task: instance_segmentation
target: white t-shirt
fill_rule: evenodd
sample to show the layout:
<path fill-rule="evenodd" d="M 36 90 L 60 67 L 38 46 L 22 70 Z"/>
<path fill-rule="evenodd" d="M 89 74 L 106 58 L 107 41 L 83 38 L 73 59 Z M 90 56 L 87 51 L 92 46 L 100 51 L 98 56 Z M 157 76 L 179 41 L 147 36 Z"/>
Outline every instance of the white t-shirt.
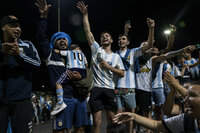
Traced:
<path fill-rule="evenodd" d="M 101 66 L 100 66 L 99 62 L 101 58 L 107 62 L 107 63 L 113 67 L 123 70 L 124 70 L 124 67 L 121 58 L 118 54 L 111 52 L 113 53 L 106 53 L 102 47 L 100 47 L 98 43 L 95 41 L 91 46 L 92 57 L 91 64 L 91 69 L 93 73 L 94 83 L 94 87 L 98 87 L 103 88 L 113 89 L 115 88 L 115 84 L 113 80 L 113 72 L 112 72 L 109 70 L 107 70 Z"/>
<path fill-rule="evenodd" d="M 163 66 L 164 62 L 161 62 L 158 70 L 156 73 L 156 77 L 153 81 L 152 84 L 152 88 L 155 88 L 164 87 L 162 79 L 163 70 Z"/>
<path fill-rule="evenodd" d="M 152 58 L 150 58 L 146 63 L 145 65 L 140 68 L 140 72 L 138 73 L 136 73 L 136 77 L 137 89 L 150 92 L 152 91 Z"/>

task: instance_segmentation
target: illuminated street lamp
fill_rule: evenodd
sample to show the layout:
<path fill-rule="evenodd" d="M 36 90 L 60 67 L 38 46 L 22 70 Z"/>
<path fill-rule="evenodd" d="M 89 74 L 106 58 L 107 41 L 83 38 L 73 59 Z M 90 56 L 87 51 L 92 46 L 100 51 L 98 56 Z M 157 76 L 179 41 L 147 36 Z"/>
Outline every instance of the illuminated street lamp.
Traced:
<path fill-rule="evenodd" d="M 169 35 L 171 34 L 171 30 L 168 29 L 164 31 L 164 34 Z"/>

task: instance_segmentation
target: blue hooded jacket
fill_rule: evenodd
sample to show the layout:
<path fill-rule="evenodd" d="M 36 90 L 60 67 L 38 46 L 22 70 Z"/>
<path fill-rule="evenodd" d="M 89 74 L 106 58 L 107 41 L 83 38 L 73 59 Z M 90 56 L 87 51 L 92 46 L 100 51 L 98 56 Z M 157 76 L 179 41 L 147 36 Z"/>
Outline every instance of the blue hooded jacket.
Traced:
<path fill-rule="evenodd" d="M 62 38 L 66 38 L 67 39 L 69 44 L 68 49 L 71 44 L 71 39 L 68 34 L 67 34 L 63 32 L 58 32 L 53 35 L 51 39 L 51 41 L 49 44 L 49 40 L 47 36 L 47 19 L 42 19 L 40 18 L 38 26 L 36 39 L 37 39 L 39 45 L 39 49 L 38 49 L 40 56 L 40 57 L 44 59 L 47 67 L 48 75 L 50 79 L 50 86 L 49 90 L 55 93 L 56 89 L 55 88 L 55 84 L 56 82 L 65 71 L 66 69 L 66 64 L 63 63 L 59 54 L 55 53 L 53 49 L 55 48 L 53 47 L 56 39 Z M 73 97 L 75 93 L 73 88 L 72 85 L 68 84 L 63 86 L 63 90 L 64 92 L 63 96 L 67 98 L 69 97 Z"/>

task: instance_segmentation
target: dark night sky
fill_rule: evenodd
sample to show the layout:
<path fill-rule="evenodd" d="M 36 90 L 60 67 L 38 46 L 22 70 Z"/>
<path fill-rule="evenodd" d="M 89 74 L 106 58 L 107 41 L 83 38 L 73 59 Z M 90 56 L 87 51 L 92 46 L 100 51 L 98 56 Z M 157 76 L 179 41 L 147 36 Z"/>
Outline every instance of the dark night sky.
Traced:
<path fill-rule="evenodd" d="M 91 29 L 97 42 L 99 42 L 100 38 L 100 33 L 103 31 L 110 31 L 112 34 L 115 42 L 111 45 L 114 52 L 117 48 L 118 50 L 117 41 L 118 34 L 123 33 L 123 27 L 126 20 L 129 19 L 131 20 L 132 28 L 129 33 L 132 39 L 130 47 L 131 48 L 139 46 L 140 42 L 147 39 L 148 32 L 148 28 L 146 22 L 146 18 L 149 17 L 155 20 L 156 25 L 155 28 L 155 39 L 160 48 L 164 48 L 166 46 L 166 42 L 165 37 L 163 33 L 164 29 L 168 27 L 169 24 L 173 24 L 177 26 L 177 31 L 175 36 L 174 49 L 175 50 L 179 49 L 186 45 L 200 43 L 199 30 L 200 32 L 200 0 L 133 0 L 84 0 L 85 3 L 88 4 L 89 20 L 90 20 Z M 35 41 L 35 37 L 37 25 L 38 13 L 37 9 L 34 4 L 36 0 L 1 0 L 0 9 L 0 17 L 11 14 L 23 20 L 22 31 L 21 39 L 29 40 L 33 42 L 37 49 L 37 45 Z M 77 0 L 61 0 L 61 31 L 69 33 L 72 39 L 72 42 L 81 45 L 82 48 L 88 59 L 90 59 L 90 50 L 85 37 L 82 24 L 82 17 L 79 11 L 76 7 Z M 53 33 L 57 32 L 57 0 L 47 0 L 48 4 L 52 4 L 49 14 L 48 18 L 49 28 L 49 38 Z M 42 83 L 36 82 L 40 85 Z"/>

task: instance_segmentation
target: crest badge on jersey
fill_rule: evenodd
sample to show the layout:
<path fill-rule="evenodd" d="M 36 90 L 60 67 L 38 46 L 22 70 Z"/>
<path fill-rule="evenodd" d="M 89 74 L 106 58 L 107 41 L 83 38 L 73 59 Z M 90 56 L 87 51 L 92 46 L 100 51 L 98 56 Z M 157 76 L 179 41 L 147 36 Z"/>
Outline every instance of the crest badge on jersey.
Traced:
<path fill-rule="evenodd" d="M 60 128 L 63 124 L 63 123 L 61 119 L 59 120 L 58 121 L 58 125 Z"/>

